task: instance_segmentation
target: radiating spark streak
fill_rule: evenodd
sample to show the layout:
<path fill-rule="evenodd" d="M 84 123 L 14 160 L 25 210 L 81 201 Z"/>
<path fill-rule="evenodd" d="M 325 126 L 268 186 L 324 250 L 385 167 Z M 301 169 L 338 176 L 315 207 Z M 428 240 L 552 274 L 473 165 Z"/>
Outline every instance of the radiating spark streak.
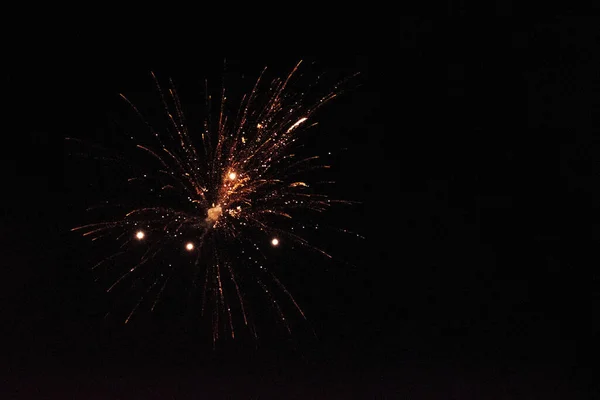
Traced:
<path fill-rule="evenodd" d="M 107 289 L 107 292 L 111 292 L 114 287 L 116 286 L 127 277 L 137 270 L 141 266 L 143 265 L 155 256 L 161 249 L 155 243 L 154 247 L 158 247 L 154 253 L 148 258 L 148 254 L 155 248 L 151 247 L 143 254 L 141 261 L 124 274 Z"/>
<path fill-rule="evenodd" d="M 204 132 L 202 133 L 203 145 L 204 153 L 207 157 L 212 154 L 212 146 L 209 131 L 210 133 L 211 127 L 211 117 L 210 112 L 208 116 L 204 122 Z M 209 110 L 211 109 L 211 98 L 209 92 L 208 85 L 208 81 L 209 80 L 205 79 L 205 101 L 206 109 Z"/>
<path fill-rule="evenodd" d="M 169 108 L 167 102 L 160 84 L 154 72 L 151 72 L 152 77 L 155 83 L 155 85 L 159 93 L 160 98 L 167 115 L 168 115 L 170 120 L 174 123 L 174 124 L 176 128 L 176 125 L 173 121 L 171 113 L 169 112 Z M 165 147 L 161 141 L 160 143 L 161 147 Z"/>
<path fill-rule="evenodd" d="M 307 118 L 305 117 L 303 117 L 291 126 L 286 132 L 286 133 L 290 133 L 291 132 L 295 129 L 301 124 L 307 120 Z"/>
<path fill-rule="evenodd" d="M 146 261 L 147 260 L 144 260 L 137 264 L 115 281 L 107 290 L 107 292 L 109 292 L 124 279 L 127 277 L 136 270 L 139 266 L 143 265 Z"/>
<path fill-rule="evenodd" d="M 245 127 L 247 119 L 248 113 L 249 108 L 257 93 L 259 85 L 262 79 L 263 75 L 266 70 L 266 66 L 260 74 L 249 96 L 248 96 L 241 121 L 236 132 L 236 137 L 240 137 L 239 136 Z M 229 153 L 229 159 L 233 155 L 238 145 L 238 141 L 234 141 L 233 145 Z M 242 102 L 243 105 L 243 99 Z"/>
<path fill-rule="evenodd" d="M 308 157 L 292 164 L 288 167 L 285 169 L 292 169 L 298 166 L 299 165 L 306 163 L 312 160 L 315 160 L 320 158 L 320 156 L 311 156 L 313 157 Z"/>
<path fill-rule="evenodd" d="M 306 317 L 303 311 L 299 305 L 297 303 L 295 299 L 287 289 L 280 281 L 276 276 L 271 273 L 272 274 L 270 274 L 272 278 L 277 284 L 283 292 L 287 295 L 304 319 L 306 319 Z"/>
<path fill-rule="evenodd" d="M 158 281 L 158 278 L 147 290 L 144 295 L 142 295 L 140 299 L 136 304 L 129 314 L 124 323 L 127 324 L 139 306 L 143 301 L 145 297 L 156 285 Z"/>
<path fill-rule="evenodd" d="M 109 229 L 112 227 L 110 226 L 104 226 L 106 227 L 101 227 L 87 232 L 82 235 L 84 236 L 88 236 L 97 232 L 103 231 L 104 230 Z"/>
<path fill-rule="evenodd" d="M 295 182 L 290 184 L 289 183 L 288 187 L 296 187 L 300 186 L 304 187 L 308 187 L 309 185 L 304 182 Z"/>
<path fill-rule="evenodd" d="M 220 305 L 223 308 L 227 308 L 228 312 L 230 329 L 231 330 L 232 338 L 234 338 L 233 322 L 232 321 L 230 309 L 226 304 L 221 280 L 221 270 L 220 263 L 216 263 L 218 288 L 219 293 Z"/>
<path fill-rule="evenodd" d="M 196 194 L 198 194 L 202 193 L 202 190 L 192 178 L 189 173 L 184 167 L 180 160 L 171 152 L 165 148 L 162 149 L 171 157 L 175 160 L 176 164 L 180 170 L 182 174 L 182 175 L 195 190 Z M 184 186 L 189 192 L 189 189 L 184 185 Z M 190 193 L 194 193 L 191 190 Z"/>
<path fill-rule="evenodd" d="M 291 329 L 288 322 L 287 322 L 279 304 L 273 296 L 265 284 L 258 278 L 257 277 L 257 281 L 262 288 L 264 292 L 267 296 L 273 308 L 275 308 L 279 317 L 286 328 L 291 335 Z"/>
<path fill-rule="evenodd" d="M 284 231 L 279 231 L 285 235 L 290 237 L 296 240 L 297 243 L 320 253 L 330 259 L 333 258 L 332 256 L 323 250 L 315 246 L 308 244 L 310 243 L 306 240 L 297 235 Z"/>
<path fill-rule="evenodd" d="M 227 266 L 231 277 L 231 279 L 234 284 L 240 305 L 242 314 L 244 321 L 244 323 L 247 327 L 248 323 L 247 318 L 244 306 L 244 302 L 239 287 L 235 278 L 235 275 L 231 267 L 232 266 L 228 264 Z"/>
<path fill-rule="evenodd" d="M 205 277 L 202 294 L 202 300 L 201 315 L 204 316 L 204 314 L 207 302 L 207 292 L 209 289 L 208 283 L 209 283 L 210 270 L 212 266 L 208 265 L 205 269 Z M 200 260 L 200 252 L 198 252 L 198 254 L 196 258 L 195 264 L 196 268 L 199 264 Z"/>
<path fill-rule="evenodd" d="M 144 146 L 137 144 L 139 145 L 135 146 L 149 153 L 157 159 L 159 160 L 162 165 L 168 169 L 170 169 L 170 166 L 157 154 L 153 151 Z"/>
<path fill-rule="evenodd" d="M 127 102 L 129 106 L 133 109 L 136 114 L 142 121 L 147 127 L 154 136 L 157 139 L 161 146 L 163 146 L 160 136 L 154 129 L 150 123 L 144 118 L 142 114 L 137 108 L 125 95 L 121 94 L 120 93 L 120 97 Z"/>
<path fill-rule="evenodd" d="M 171 269 L 171 272 L 167 278 L 164 282 L 159 292 L 156 297 L 152 307 L 151 310 L 151 312 L 153 312 L 166 286 L 172 275 L 173 269 Z"/>
<path fill-rule="evenodd" d="M 91 227 L 93 227 L 105 225 L 112 225 L 115 223 L 113 222 L 104 222 L 102 223 L 96 223 L 84 225 L 72 228 L 71 231 L 76 231 L 85 229 Z"/>
<path fill-rule="evenodd" d="M 94 241 L 98 240 L 109 235 L 111 233 L 107 233 L 100 235 L 92 238 L 91 240 Z"/>
<path fill-rule="evenodd" d="M 93 270 L 107 262 L 123 254 L 124 252 L 122 251 L 120 252 L 118 252 L 102 260 L 93 266 L 92 269 Z"/>
<path fill-rule="evenodd" d="M 258 212 L 261 213 L 265 213 L 277 215 L 287 218 L 291 219 L 292 217 L 291 215 L 280 211 L 272 210 L 262 210 Z"/>

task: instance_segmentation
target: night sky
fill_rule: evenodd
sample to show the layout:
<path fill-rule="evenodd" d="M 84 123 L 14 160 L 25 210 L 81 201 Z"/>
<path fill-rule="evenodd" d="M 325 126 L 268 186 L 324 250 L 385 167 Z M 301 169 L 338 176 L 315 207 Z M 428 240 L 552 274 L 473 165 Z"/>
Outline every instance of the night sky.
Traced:
<path fill-rule="evenodd" d="M 4 125 L 1 152 L 3 183 L 0 298 L 2 398 L 240 398 L 585 399 L 599 389 L 593 378 L 594 344 L 598 342 L 600 202 L 600 28 L 597 20 L 563 18 L 515 23 L 501 18 L 478 24 L 406 18 L 385 34 L 353 35 L 333 51 L 326 48 L 336 40 L 324 40 L 323 52 L 309 55 L 271 51 L 267 42 L 254 52 L 229 51 L 228 47 L 195 45 L 191 33 L 173 47 L 128 41 L 98 40 L 83 47 L 52 41 L 16 51 L 3 75 Z M 355 266 L 306 259 L 305 273 L 294 271 L 280 275 L 302 304 L 319 340 L 303 332 L 290 338 L 278 324 L 266 318 L 258 344 L 247 335 L 219 341 L 216 349 L 194 313 L 174 301 L 156 316 L 143 312 L 126 326 L 104 316 L 113 306 L 89 270 L 92 245 L 68 230 L 82 221 L 84 207 L 114 181 L 91 172 L 67 154 L 65 136 L 113 143 L 115 124 L 130 125 L 133 115 L 117 94 L 123 93 L 147 106 L 156 101 L 150 70 L 164 80 L 172 76 L 184 103 L 199 106 L 203 78 L 220 81 L 225 57 L 230 77 L 245 75 L 247 86 L 266 64 L 274 74 L 283 75 L 301 58 L 315 63 L 314 69 L 338 77 L 360 72 L 352 89 L 318 113 L 319 131 L 311 146 L 348 148 L 333 161 L 338 181 L 333 193 L 362 203 L 330 216 L 334 224 L 355 229 L 366 237 L 363 241 L 334 239 L 327 245 Z"/>

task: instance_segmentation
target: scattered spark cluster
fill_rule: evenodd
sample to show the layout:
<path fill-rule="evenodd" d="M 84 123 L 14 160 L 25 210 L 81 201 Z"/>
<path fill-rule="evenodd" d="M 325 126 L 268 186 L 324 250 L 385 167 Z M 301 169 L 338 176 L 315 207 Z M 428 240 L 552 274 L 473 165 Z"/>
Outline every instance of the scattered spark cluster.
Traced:
<path fill-rule="evenodd" d="M 146 289 L 127 317 L 126 323 L 143 303 L 154 309 L 179 264 L 191 264 L 198 277 L 198 287 L 202 295 L 202 315 L 210 309 L 213 340 L 223 331 L 234 338 L 237 325 L 244 323 L 256 337 L 246 286 L 251 282 L 258 288 L 285 326 L 290 329 L 275 292 L 283 294 L 303 318 L 305 314 L 287 289 L 268 267 L 267 247 L 291 246 L 308 249 L 329 257 L 328 253 L 311 245 L 302 234 L 307 227 L 319 229 L 319 225 L 310 226 L 306 221 L 296 218 L 294 211 L 323 212 L 336 203 L 351 203 L 347 201 L 330 199 L 324 194 L 315 192 L 309 183 L 296 178 L 312 169 L 329 167 L 319 162 L 319 156 L 301 157 L 294 154 L 295 144 L 300 138 L 300 132 L 313 125 L 309 122 L 315 111 L 340 93 L 341 84 L 308 104 L 304 93 L 288 89 L 297 73 L 300 63 L 284 78 L 263 85 L 265 70 L 260 74 L 251 92 L 244 96 L 235 115 L 227 112 L 225 89 L 221 92 L 216 107 L 207 87 L 206 103 L 209 115 L 204 122 L 202 131 L 194 135 L 189 130 L 179 98 L 172 83 L 165 92 L 153 74 L 168 123 L 167 129 L 158 132 L 125 96 L 121 95 L 147 126 L 153 144 L 137 143 L 136 147 L 147 155 L 149 168 L 142 173 L 128 178 L 131 184 L 145 182 L 151 186 L 151 195 L 139 193 L 143 206 L 130 207 L 121 204 L 116 218 L 77 227 L 73 229 L 92 239 L 118 240 L 120 247 L 116 253 L 102 260 L 97 266 L 119 265 L 118 256 L 130 251 L 134 240 L 145 247 L 136 264 L 123 266 L 108 289 L 109 293 L 121 285 L 143 282 Z M 194 256 L 174 260 L 173 251 L 177 247 Z M 239 324 L 233 315 L 232 310 L 239 313 Z"/>

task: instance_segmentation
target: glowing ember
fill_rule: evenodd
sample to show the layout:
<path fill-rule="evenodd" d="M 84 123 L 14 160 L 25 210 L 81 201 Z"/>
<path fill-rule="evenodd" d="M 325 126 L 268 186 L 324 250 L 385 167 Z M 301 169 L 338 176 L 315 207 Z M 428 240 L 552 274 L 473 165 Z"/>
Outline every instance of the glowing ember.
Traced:
<path fill-rule="evenodd" d="M 208 209 L 207 215 L 206 222 L 212 224 L 216 223 L 218 219 L 222 214 L 222 209 L 219 205 L 216 206 Z"/>

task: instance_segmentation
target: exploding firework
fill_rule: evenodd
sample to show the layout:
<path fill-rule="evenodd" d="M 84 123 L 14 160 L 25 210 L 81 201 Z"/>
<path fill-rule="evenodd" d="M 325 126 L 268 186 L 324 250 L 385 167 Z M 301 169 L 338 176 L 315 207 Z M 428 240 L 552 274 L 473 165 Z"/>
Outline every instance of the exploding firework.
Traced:
<path fill-rule="evenodd" d="M 265 83 L 264 69 L 250 92 L 241 99 L 237 113 L 227 113 L 225 90 L 221 92 L 216 109 L 207 90 L 206 100 L 209 113 L 198 136 L 189 131 L 180 100 L 171 81 L 168 90 L 163 89 L 152 73 L 165 114 L 169 122 L 166 129 L 159 132 L 125 96 L 120 95 L 147 126 L 153 144 L 139 143 L 135 146 L 148 157 L 148 168 L 141 173 L 128 179 L 131 185 L 145 183 L 153 188 L 138 194 L 136 206 L 118 205 L 115 218 L 80 226 L 72 229 L 92 239 L 117 239 L 120 246 L 118 251 L 94 266 L 120 269 L 108 287 L 109 293 L 121 285 L 143 283 L 144 291 L 125 319 L 126 323 L 143 303 L 153 310 L 180 264 L 193 271 L 194 280 L 202 295 L 201 315 L 210 314 L 213 340 L 217 340 L 221 331 L 234 338 L 237 324 L 233 312 L 239 313 L 239 325 L 244 324 L 256 336 L 247 299 L 248 285 L 253 284 L 286 327 L 290 328 L 276 294 L 283 295 L 304 319 L 304 311 L 283 284 L 270 270 L 265 248 L 292 246 L 316 252 L 330 259 L 329 253 L 311 245 L 297 226 L 319 229 L 319 225 L 311 225 L 303 218 L 307 212 L 323 212 L 334 204 L 352 202 L 332 199 L 320 192 L 314 191 L 308 182 L 297 179 L 308 171 L 329 166 L 319 162 L 319 156 L 300 156 L 294 153 L 301 132 L 314 125 L 311 119 L 318 109 L 341 93 L 343 81 L 323 95 L 308 102 L 304 93 L 288 89 L 299 68 L 299 62 L 286 77 Z M 129 251 L 139 251 L 140 246 L 144 246 L 136 263 L 123 267 L 117 259 Z M 174 260 L 173 249 L 182 249 L 184 254 Z"/>

